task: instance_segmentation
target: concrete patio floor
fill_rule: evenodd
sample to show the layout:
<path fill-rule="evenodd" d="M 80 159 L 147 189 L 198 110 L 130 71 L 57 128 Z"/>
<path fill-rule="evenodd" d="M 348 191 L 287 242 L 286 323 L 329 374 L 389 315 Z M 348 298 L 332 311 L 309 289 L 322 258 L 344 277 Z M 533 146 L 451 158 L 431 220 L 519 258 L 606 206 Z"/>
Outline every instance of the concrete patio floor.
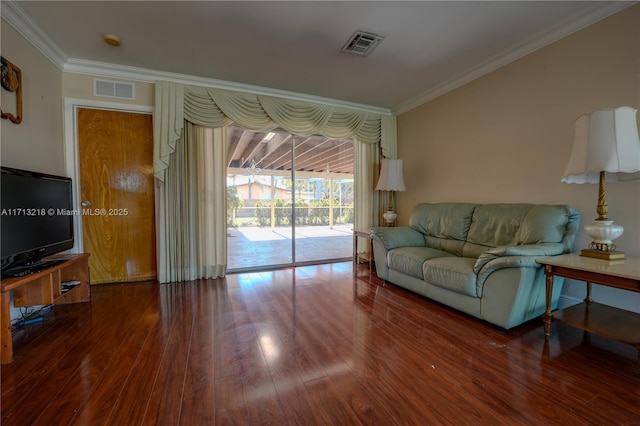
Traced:
<path fill-rule="evenodd" d="M 249 268 L 268 267 L 278 265 L 292 264 L 292 227 L 277 227 L 272 231 L 269 226 L 264 227 L 246 227 L 228 228 L 228 264 L 227 269 L 231 271 Z M 296 263 L 319 262 L 330 260 L 346 260 L 352 258 L 353 242 L 353 224 L 334 225 L 332 230 L 329 226 L 296 226 L 295 231 L 296 238 L 295 242 L 296 258 Z"/>

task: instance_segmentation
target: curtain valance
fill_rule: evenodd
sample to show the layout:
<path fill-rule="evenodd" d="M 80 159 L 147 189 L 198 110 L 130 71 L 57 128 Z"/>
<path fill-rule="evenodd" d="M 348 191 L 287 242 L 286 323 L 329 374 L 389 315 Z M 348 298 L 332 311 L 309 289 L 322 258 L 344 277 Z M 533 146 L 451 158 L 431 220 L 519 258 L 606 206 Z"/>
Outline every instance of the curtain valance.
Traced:
<path fill-rule="evenodd" d="M 279 127 L 298 135 L 307 135 L 318 134 L 331 138 L 352 138 L 362 143 L 380 143 L 384 157 L 396 158 L 396 117 L 391 115 L 370 113 L 358 110 L 315 103 L 220 89 L 184 85 L 165 81 L 157 81 L 155 85 L 156 97 L 154 129 L 154 174 L 159 181 L 164 181 L 165 170 L 168 166 L 170 157 L 175 150 L 175 145 L 181 134 L 184 120 L 203 126 L 216 128 L 235 123 L 250 130 L 259 131 L 268 131 Z"/>

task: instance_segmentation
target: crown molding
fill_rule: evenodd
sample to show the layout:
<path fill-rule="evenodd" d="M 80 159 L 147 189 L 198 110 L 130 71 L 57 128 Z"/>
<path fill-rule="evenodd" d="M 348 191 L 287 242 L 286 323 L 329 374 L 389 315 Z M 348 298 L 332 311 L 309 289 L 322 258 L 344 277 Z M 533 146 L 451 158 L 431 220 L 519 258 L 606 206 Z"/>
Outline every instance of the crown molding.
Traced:
<path fill-rule="evenodd" d="M 57 67 L 62 70 L 68 58 L 39 28 L 27 14 L 18 6 L 14 0 L 2 0 L 2 7 L 0 7 L 0 17 L 9 24 L 31 44 Z"/>
<path fill-rule="evenodd" d="M 283 98 L 359 110 L 370 113 L 388 115 L 392 114 L 390 109 L 329 98 L 227 81 L 127 66 L 69 58 L 59 49 L 37 25 L 19 6 L 15 0 L 2 0 L 2 6 L 0 10 L 0 17 L 8 23 L 31 44 L 56 66 L 64 72 L 94 75 L 94 76 L 153 83 L 158 80 L 165 80 L 190 85 L 204 86 Z"/>
<path fill-rule="evenodd" d="M 165 80 L 185 84 L 212 87 L 315 103 L 360 110 L 367 112 L 388 115 L 399 115 L 434 99 L 478 78 L 605 18 L 637 3 L 633 1 L 613 1 L 596 5 L 577 19 L 559 25 L 555 30 L 530 39 L 519 46 L 508 50 L 453 78 L 391 109 L 305 94 L 234 82 L 113 64 L 69 58 L 60 50 L 17 4 L 16 0 L 2 0 L 0 16 L 58 68 L 65 72 L 92 75 L 103 77 L 154 83 L 157 80 Z"/>
<path fill-rule="evenodd" d="M 580 17 L 560 24 L 554 30 L 533 37 L 517 46 L 491 58 L 463 73 L 399 105 L 392 110 L 394 114 L 399 115 L 419 106 L 500 68 L 571 34 L 587 27 L 620 11 L 637 3 L 633 1 L 612 1 L 605 4 L 599 4 L 594 6 Z"/>
<path fill-rule="evenodd" d="M 164 80 L 189 85 L 203 86 L 282 98 L 359 110 L 370 113 L 391 115 L 390 109 L 329 98 L 253 85 L 228 81 L 168 72 L 135 67 L 70 58 L 63 67 L 64 72 L 80 74 L 87 74 L 95 76 L 152 83 L 158 80 Z"/>
<path fill-rule="evenodd" d="M 340 100 L 264 87 L 194 76 L 100 62 L 69 58 L 47 36 L 20 7 L 15 0 L 2 0 L 2 8 L 0 8 L 0 16 L 56 66 L 64 72 L 79 74 L 86 74 L 103 77 L 153 83 L 157 80 L 165 80 L 185 84 L 204 86 L 270 96 L 315 103 L 337 107 L 354 109 L 377 114 L 391 115 L 391 109 Z"/>

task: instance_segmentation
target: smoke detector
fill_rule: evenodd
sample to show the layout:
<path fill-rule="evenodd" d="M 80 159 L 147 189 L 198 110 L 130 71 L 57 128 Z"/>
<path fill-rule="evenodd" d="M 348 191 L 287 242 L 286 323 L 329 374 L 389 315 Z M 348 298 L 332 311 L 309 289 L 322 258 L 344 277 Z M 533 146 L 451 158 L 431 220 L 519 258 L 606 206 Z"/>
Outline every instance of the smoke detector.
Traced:
<path fill-rule="evenodd" d="M 342 49 L 343 52 L 364 56 L 368 56 L 374 49 L 384 38 L 384 37 L 361 31 L 356 31 L 348 40 Z"/>

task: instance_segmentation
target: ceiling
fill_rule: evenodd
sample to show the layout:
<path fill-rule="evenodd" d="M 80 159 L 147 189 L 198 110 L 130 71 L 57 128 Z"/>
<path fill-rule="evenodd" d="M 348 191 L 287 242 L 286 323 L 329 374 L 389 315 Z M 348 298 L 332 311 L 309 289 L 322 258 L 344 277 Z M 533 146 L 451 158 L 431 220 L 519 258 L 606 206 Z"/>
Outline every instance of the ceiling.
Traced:
<path fill-rule="evenodd" d="M 404 112 L 628 6 L 625 2 L 569 1 L 283 1 L 5 1 L 0 12 L 6 20 L 64 71 L 143 81 L 172 80 L 328 103 L 388 113 Z M 291 135 L 276 132 L 271 139 L 265 140 L 266 133 L 232 129 L 229 134 L 228 160 L 229 173 L 273 175 L 292 168 Z M 351 178 L 353 171 L 353 146 L 351 142 L 314 137 L 296 139 L 295 166 L 299 177 L 318 177 Z M 343 46 L 357 29 L 385 37 L 367 57 L 342 53 Z M 117 35 L 123 41 L 119 47 L 108 46 L 102 39 L 106 34 Z"/>
<path fill-rule="evenodd" d="M 227 1 L 2 1 L 2 16 L 6 20 L 63 70 L 69 72 L 90 71 L 97 75 L 125 76 L 150 81 L 159 79 L 191 81 L 195 83 L 326 102 L 384 112 L 401 113 L 628 6 L 625 2 L 583 1 L 353 1 Z M 374 33 L 385 38 L 370 55 L 363 57 L 341 52 L 342 47 L 356 29 Z M 113 47 L 102 42 L 105 34 L 116 34 L 122 41 L 121 47 Z"/>
<path fill-rule="evenodd" d="M 227 168 L 228 175 L 260 175 L 279 176 L 288 175 L 282 171 L 289 171 L 295 166 L 296 178 L 309 178 L 314 177 L 340 179 L 353 179 L 354 157 L 353 142 L 349 140 L 328 139 L 322 136 L 293 136 L 287 132 L 255 132 L 231 126 L 228 133 Z M 292 151 L 295 152 L 295 161 L 293 158 Z"/>

